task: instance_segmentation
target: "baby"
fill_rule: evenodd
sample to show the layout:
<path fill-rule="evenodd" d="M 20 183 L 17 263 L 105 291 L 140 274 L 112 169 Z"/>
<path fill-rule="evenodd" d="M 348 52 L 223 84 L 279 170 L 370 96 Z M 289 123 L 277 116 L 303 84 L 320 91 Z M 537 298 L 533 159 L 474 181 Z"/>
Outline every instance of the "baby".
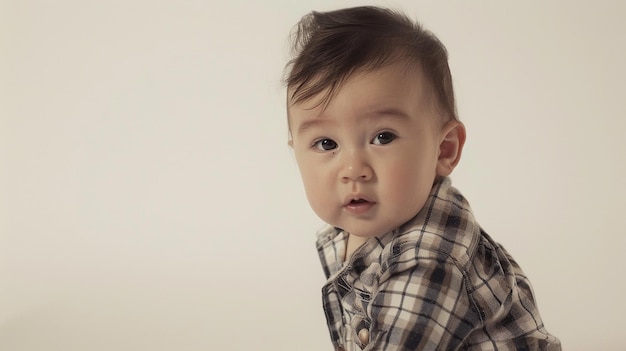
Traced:
<path fill-rule="evenodd" d="M 358 7 L 323 13 L 313 12 L 300 21 L 294 34 L 294 58 L 288 63 L 286 78 L 289 143 L 293 149 L 311 208 L 329 226 L 318 233 L 317 247 L 328 282 L 323 287 L 323 305 L 333 345 L 339 350 L 561 350 L 559 340 L 547 332 L 540 317 L 529 281 L 513 258 L 482 229 L 473 216 L 467 200 L 451 184 L 449 177 L 460 160 L 466 136 L 464 125 L 458 120 L 446 50 L 437 38 L 401 13 L 374 7 Z"/>

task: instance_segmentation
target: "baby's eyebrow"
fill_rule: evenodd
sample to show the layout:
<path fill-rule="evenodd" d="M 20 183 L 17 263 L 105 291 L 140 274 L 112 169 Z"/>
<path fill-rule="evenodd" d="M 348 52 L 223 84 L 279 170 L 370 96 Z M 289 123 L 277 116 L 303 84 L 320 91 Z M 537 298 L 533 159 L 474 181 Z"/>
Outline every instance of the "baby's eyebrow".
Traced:
<path fill-rule="evenodd" d="M 409 120 L 410 116 L 404 110 L 397 108 L 392 107 L 388 108 L 373 109 L 363 115 L 365 119 L 370 119 L 391 118 L 401 120 Z M 297 129 L 297 134 L 301 134 L 305 132 L 309 129 L 311 129 L 327 123 L 323 117 L 318 116 L 318 117 L 310 119 L 301 123 Z"/>
<path fill-rule="evenodd" d="M 301 134 L 305 132 L 306 130 L 311 129 L 320 125 L 324 123 L 324 120 L 318 117 L 319 118 L 310 119 L 304 122 L 299 125 L 297 130 L 297 134 Z"/>
<path fill-rule="evenodd" d="M 390 117 L 402 119 L 410 119 L 410 116 L 406 112 L 401 109 L 392 107 L 388 108 L 386 108 L 376 109 L 371 112 L 371 117 L 375 118 L 386 117 Z"/>

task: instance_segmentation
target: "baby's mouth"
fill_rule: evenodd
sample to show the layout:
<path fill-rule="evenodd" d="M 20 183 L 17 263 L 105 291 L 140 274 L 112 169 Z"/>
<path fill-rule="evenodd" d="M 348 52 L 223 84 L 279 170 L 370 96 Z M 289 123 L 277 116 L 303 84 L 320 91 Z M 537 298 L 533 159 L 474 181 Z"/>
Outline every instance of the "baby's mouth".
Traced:
<path fill-rule="evenodd" d="M 350 213 L 357 215 L 358 214 L 363 214 L 368 211 L 377 203 L 366 200 L 366 199 L 359 198 L 357 199 L 353 199 L 348 202 L 345 206 L 344 208 Z"/>
<path fill-rule="evenodd" d="M 358 204 L 370 202 L 364 199 L 354 199 L 350 201 L 350 204 Z"/>

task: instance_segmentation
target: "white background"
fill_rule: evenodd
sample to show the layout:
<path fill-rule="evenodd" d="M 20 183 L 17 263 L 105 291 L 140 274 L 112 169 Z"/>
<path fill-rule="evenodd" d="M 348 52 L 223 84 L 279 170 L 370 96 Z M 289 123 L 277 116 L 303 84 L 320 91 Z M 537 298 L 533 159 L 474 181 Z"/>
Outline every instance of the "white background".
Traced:
<path fill-rule="evenodd" d="M 306 202 L 294 159 L 288 147 L 281 72 L 288 57 L 288 33 L 300 17 L 311 10 L 327 10 L 362 4 L 355 1 L 154 1 L 2 0 L 0 10 L 0 350 L 331 350 L 321 306 L 320 288 L 324 280 L 314 248 L 314 233 L 320 224 Z M 482 226 L 514 255 L 532 280 L 547 329 L 562 339 L 565 350 L 623 350 L 623 327 L 626 314 L 624 264 L 625 152 L 626 8 L 621 1 L 532 1 L 531 3 L 386 1 L 374 3 L 404 10 L 438 35 L 449 50 L 460 115 L 469 132 L 463 161 L 453 176 L 454 184 L 467 195 Z"/>

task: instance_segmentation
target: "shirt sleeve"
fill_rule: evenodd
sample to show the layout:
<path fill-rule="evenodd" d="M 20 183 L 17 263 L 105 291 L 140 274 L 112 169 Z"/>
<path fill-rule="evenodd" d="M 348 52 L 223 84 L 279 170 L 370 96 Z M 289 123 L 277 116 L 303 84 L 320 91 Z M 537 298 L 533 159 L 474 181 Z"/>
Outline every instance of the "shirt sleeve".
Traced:
<path fill-rule="evenodd" d="M 387 277 L 384 281 L 379 282 L 379 288 L 372 301 L 370 313 L 372 323 L 371 330 L 376 331 L 365 350 L 388 351 L 417 350 L 456 350 L 462 345 L 465 337 L 480 324 L 480 316 L 472 302 L 466 288 L 466 280 L 463 273 L 452 260 L 436 253 L 427 254 L 411 266 Z"/>
<path fill-rule="evenodd" d="M 390 268 L 389 272 L 381 277 L 377 291 L 372 298 L 369 313 L 371 320 L 372 337 L 364 351 L 445 350 L 550 350 L 561 350 L 560 342 L 546 331 L 536 308 L 529 283 L 522 273 L 512 274 L 517 267 L 503 252 L 501 259 L 491 254 L 479 255 L 482 259 L 470 265 L 473 275 L 460 267 L 450 256 L 438 251 L 419 250 L 419 254 L 412 259 L 398 260 L 398 269 Z"/>

